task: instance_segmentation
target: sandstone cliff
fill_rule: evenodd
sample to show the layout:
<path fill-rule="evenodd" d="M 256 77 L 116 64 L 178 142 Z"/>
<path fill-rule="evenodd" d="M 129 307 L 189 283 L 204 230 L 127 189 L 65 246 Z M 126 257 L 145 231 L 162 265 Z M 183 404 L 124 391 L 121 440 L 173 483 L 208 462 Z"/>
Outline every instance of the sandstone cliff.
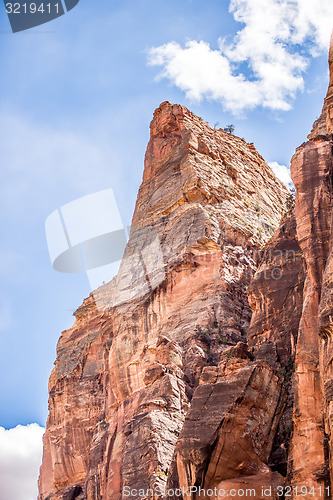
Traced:
<path fill-rule="evenodd" d="M 294 428 L 290 461 L 292 482 L 300 484 L 305 484 L 311 487 L 329 486 L 332 468 L 331 431 L 331 363 L 330 342 L 332 326 L 331 319 L 331 286 L 332 220 L 332 204 L 333 146 L 332 138 L 333 124 L 333 40 L 332 37 L 329 56 L 330 76 L 329 87 L 320 118 L 315 123 L 306 143 L 302 144 L 297 150 L 291 161 L 291 172 L 296 190 L 296 203 L 297 237 L 305 259 L 307 270 L 304 291 L 303 307 L 298 340 L 295 370 L 296 377 L 295 384 L 296 397 L 294 411 Z"/>
<path fill-rule="evenodd" d="M 255 488 L 257 498 L 277 498 L 277 487 L 289 484 L 322 487 L 330 486 L 332 397 L 332 261 L 331 209 L 332 183 L 333 49 L 331 45 L 330 85 L 320 120 L 315 123 L 308 142 L 299 147 L 292 161 L 292 173 L 296 189 L 296 206 L 294 214 L 286 188 L 279 182 L 253 145 L 222 130 L 216 130 L 182 106 L 165 102 L 154 112 L 142 183 L 137 200 L 130 237 L 117 278 L 93 293 L 76 312 L 74 327 L 62 333 L 58 344 L 57 359 L 49 383 L 49 411 L 39 483 L 39 500 L 117 500 L 137 497 L 128 491 L 145 491 L 143 498 L 162 498 L 174 498 L 167 490 L 181 488 L 183 492 L 194 486 L 209 489 Z M 177 498 L 207 498 L 192 491 Z M 212 492 L 209 498 L 222 498 Z"/>

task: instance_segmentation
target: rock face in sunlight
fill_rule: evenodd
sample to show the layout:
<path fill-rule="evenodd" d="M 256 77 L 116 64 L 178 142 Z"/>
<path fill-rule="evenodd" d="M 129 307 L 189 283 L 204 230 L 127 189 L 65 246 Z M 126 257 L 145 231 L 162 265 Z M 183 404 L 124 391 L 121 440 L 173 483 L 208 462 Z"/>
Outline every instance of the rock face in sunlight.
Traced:
<path fill-rule="evenodd" d="M 296 205 L 297 233 L 299 244 L 304 256 L 307 270 L 304 288 L 303 308 L 300 324 L 295 367 L 295 385 L 294 428 L 291 446 L 290 471 L 293 482 L 316 487 L 330 485 L 330 473 L 333 463 L 328 460 L 332 453 L 332 438 L 331 433 L 332 421 L 332 329 L 332 204 L 333 154 L 333 39 L 332 37 L 329 57 L 330 81 L 321 116 L 315 123 L 307 142 L 301 145 L 297 150 L 291 161 L 291 173 L 296 189 Z"/>
<path fill-rule="evenodd" d="M 292 174 L 296 189 L 296 204 L 252 144 L 222 130 L 215 130 L 184 107 L 164 102 L 154 113 L 142 181 L 137 200 L 130 237 L 118 276 L 92 294 L 76 312 L 74 327 L 62 333 L 58 344 L 56 364 L 49 381 L 49 411 L 39 483 L 39 500 L 91 500 L 135 498 L 174 498 L 171 492 L 179 488 L 180 498 L 224 498 L 233 490 L 253 489 L 256 498 L 276 499 L 284 485 L 300 485 L 319 489 L 330 487 L 333 405 L 332 339 L 333 335 L 333 257 L 331 228 L 333 153 L 333 47 L 330 51 L 330 85 L 322 113 L 305 144 L 298 148 L 292 160 Z"/>

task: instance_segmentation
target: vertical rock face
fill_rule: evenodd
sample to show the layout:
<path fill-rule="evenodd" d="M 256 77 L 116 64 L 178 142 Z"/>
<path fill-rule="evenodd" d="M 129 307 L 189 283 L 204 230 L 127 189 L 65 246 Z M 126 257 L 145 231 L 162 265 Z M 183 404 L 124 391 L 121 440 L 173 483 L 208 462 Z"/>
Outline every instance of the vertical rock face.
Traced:
<path fill-rule="evenodd" d="M 204 367 L 199 386 L 196 390 L 182 430 L 177 443 L 170 471 L 168 490 L 173 491 L 179 487 L 182 491 L 189 491 L 191 486 L 198 485 L 207 490 L 214 489 L 224 489 L 227 479 L 229 488 L 235 487 L 240 477 L 245 483 L 247 478 L 251 477 L 259 491 L 262 483 L 271 483 L 272 472 L 268 464 L 274 437 L 285 401 L 285 392 L 281 381 L 273 368 L 263 361 L 253 362 L 253 356 L 249 354 L 245 344 L 240 343 L 223 354 L 218 367 Z M 282 485 L 283 477 L 276 473 Z"/>
<path fill-rule="evenodd" d="M 74 327 L 63 333 L 58 344 L 57 359 L 50 381 L 49 417 L 44 442 L 44 457 L 39 480 L 40 500 L 64 498 L 122 499 L 128 488 L 156 490 L 165 486 L 176 445 L 194 394 L 194 403 L 210 385 L 198 385 L 201 376 L 207 377 L 207 367 L 214 367 L 217 382 L 212 399 L 216 414 L 209 440 L 217 436 L 222 419 L 220 403 L 228 415 L 239 396 L 247 399 L 252 385 L 265 384 L 258 391 L 268 392 L 271 402 L 268 414 L 258 408 L 258 421 L 271 431 L 267 445 L 263 435 L 251 456 L 257 457 L 255 471 L 268 470 L 267 462 L 274 435 L 273 418 L 280 410 L 283 393 L 281 383 L 270 367 L 263 362 L 247 367 L 251 360 L 246 357 L 229 382 L 219 364 L 221 354 L 244 340 L 252 317 L 247 298 L 247 288 L 257 267 L 259 249 L 272 235 L 285 209 L 287 192 L 252 145 L 221 130 L 215 130 L 181 106 L 164 103 L 155 111 L 145 162 L 145 168 L 136 206 L 129 243 L 117 278 L 91 295 L 78 310 Z M 241 434 L 250 403 L 239 404 L 245 416 L 238 426 Z M 245 465 L 246 475 L 253 469 Z M 228 392 L 219 395 L 224 386 Z M 152 492 L 147 498 L 156 497 Z"/>
<path fill-rule="evenodd" d="M 332 202 L 332 154 L 333 66 L 333 44 L 331 40 L 329 60 L 330 66 L 330 83 L 321 116 L 315 123 L 308 141 L 298 148 L 291 162 L 291 172 L 296 190 L 296 211 L 298 240 L 305 259 L 307 270 L 304 291 L 303 308 L 298 339 L 295 372 L 295 388 L 294 427 L 291 452 L 291 475 L 293 482 L 313 487 L 327 486 L 329 482 L 329 449 L 327 443 L 330 433 L 331 424 L 329 414 L 329 404 L 330 398 L 325 388 L 329 384 L 330 356 L 329 352 L 330 324 L 329 300 L 331 271 L 330 266 L 330 257 L 332 246 L 331 228 Z"/>
<path fill-rule="evenodd" d="M 256 358 L 265 360 L 276 369 L 283 382 L 286 393 L 286 403 L 280 420 L 269 463 L 274 470 L 286 475 L 288 466 L 288 457 L 294 402 L 294 363 L 298 338 L 299 322 L 302 314 L 304 281 L 306 272 L 304 258 L 296 237 L 296 221 L 293 213 L 282 220 L 280 226 L 266 246 L 262 255 L 262 262 L 251 283 L 248 292 L 249 302 L 253 311 L 251 323 L 247 336 L 248 344 Z"/>
<path fill-rule="evenodd" d="M 56 363 L 49 382 L 49 415 L 44 441 L 44 453 L 39 482 L 39 500 L 103 500 L 175 498 L 169 491 L 179 488 L 178 498 L 243 498 L 247 487 L 257 499 L 280 498 L 283 485 L 314 487 L 311 498 L 328 498 L 332 475 L 333 373 L 333 283 L 332 186 L 333 170 L 333 44 L 330 51 L 330 83 L 321 116 L 314 125 L 307 142 L 300 146 L 292 159 L 291 170 L 296 189 L 295 210 L 285 187 L 278 181 L 253 145 L 221 130 L 215 130 L 184 107 L 164 102 L 155 112 L 130 237 L 117 278 L 93 293 L 76 312 L 74 327 L 62 333 L 58 346 Z"/>

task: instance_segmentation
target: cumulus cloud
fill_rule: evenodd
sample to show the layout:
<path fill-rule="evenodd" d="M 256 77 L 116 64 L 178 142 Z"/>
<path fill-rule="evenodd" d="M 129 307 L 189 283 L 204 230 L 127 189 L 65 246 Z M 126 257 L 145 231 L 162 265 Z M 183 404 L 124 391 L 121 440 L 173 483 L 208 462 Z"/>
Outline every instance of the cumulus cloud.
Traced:
<path fill-rule="evenodd" d="M 19 425 L 15 428 L 7 430 L 0 426 L 0 500 L 36 500 L 37 496 L 37 481 L 42 458 L 42 436 L 45 431 L 45 429 L 36 424 L 32 424 L 25 426 Z"/>
<path fill-rule="evenodd" d="M 333 21 L 333 0 L 322 0 L 319 9 L 317 0 L 230 0 L 229 11 L 236 21 L 244 25 L 229 44 L 225 38 L 218 39 L 218 49 L 214 50 L 204 41 L 189 40 L 183 48 L 179 43 L 173 42 L 149 49 L 148 64 L 163 68 L 158 78 L 167 78 L 184 92 L 190 99 L 199 101 L 205 98 L 220 101 L 225 108 L 235 113 L 261 106 L 275 110 L 290 110 L 291 101 L 304 85 L 303 75 L 309 63 L 309 59 L 327 49 Z M 246 75 L 241 72 L 239 64 L 247 65 Z"/>
<path fill-rule="evenodd" d="M 290 169 L 287 166 L 279 164 L 278 162 L 269 162 L 268 165 L 270 166 L 274 173 L 277 178 L 289 189 L 293 188 L 293 184 L 290 173 Z"/>

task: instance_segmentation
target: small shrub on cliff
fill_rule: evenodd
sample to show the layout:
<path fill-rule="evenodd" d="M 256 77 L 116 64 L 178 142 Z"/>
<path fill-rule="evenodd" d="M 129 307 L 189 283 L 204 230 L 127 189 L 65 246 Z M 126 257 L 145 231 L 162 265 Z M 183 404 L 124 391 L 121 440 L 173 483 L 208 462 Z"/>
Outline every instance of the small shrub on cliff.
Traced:
<path fill-rule="evenodd" d="M 279 367 L 278 372 L 280 376 L 283 380 L 285 386 L 288 387 L 291 381 L 293 373 L 294 373 L 294 361 L 291 357 L 288 361 L 288 363 L 284 366 Z"/>
<path fill-rule="evenodd" d="M 224 131 L 230 134 L 233 134 L 235 129 L 234 125 L 230 124 L 228 125 L 224 128 Z"/>
<path fill-rule="evenodd" d="M 290 437 L 292 430 L 292 421 L 291 421 L 287 423 L 286 424 L 284 427 L 282 433 L 283 431 L 284 436 L 288 438 L 289 437 Z"/>
<path fill-rule="evenodd" d="M 162 471 L 156 471 L 155 474 L 158 475 L 165 477 L 168 477 L 168 474 L 166 472 Z"/>
<path fill-rule="evenodd" d="M 207 348 L 207 353 L 210 353 L 211 345 L 215 343 L 220 345 L 224 345 L 229 344 L 227 339 L 222 325 L 216 320 L 211 320 L 208 325 L 206 329 L 203 329 L 200 325 L 196 325 L 195 329 L 195 333 L 198 338 L 206 344 Z"/>
<path fill-rule="evenodd" d="M 261 208 L 259 204 L 257 202 L 256 205 L 254 207 L 255 212 L 258 214 L 260 214 L 261 210 Z"/>
<path fill-rule="evenodd" d="M 205 335 L 205 331 L 200 327 L 202 326 L 196 325 L 195 330 L 195 334 L 199 336 L 200 337 L 206 336 Z"/>
<path fill-rule="evenodd" d="M 203 330 L 200 325 L 196 325 L 195 329 L 195 333 L 200 339 L 206 343 L 210 343 L 211 340 L 210 333 L 208 330 Z"/>
<path fill-rule="evenodd" d="M 287 197 L 286 204 L 286 208 L 285 215 L 289 215 L 293 212 L 295 205 L 295 190 L 296 189 L 292 188 L 289 193 Z"/>

